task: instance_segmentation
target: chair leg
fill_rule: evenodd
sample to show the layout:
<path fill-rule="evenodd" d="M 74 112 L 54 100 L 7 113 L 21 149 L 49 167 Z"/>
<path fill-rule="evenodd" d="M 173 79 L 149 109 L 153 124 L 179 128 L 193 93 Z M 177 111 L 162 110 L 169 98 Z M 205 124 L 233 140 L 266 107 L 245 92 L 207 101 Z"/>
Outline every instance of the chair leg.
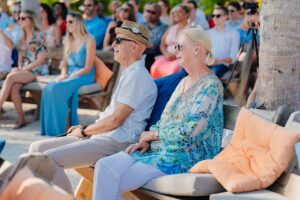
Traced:
<path fill-rule="evenodd" d="M 92 195 L 93 185 L 87 181 L 83 178 L 82 177 L 77 188 L 75 192 L 75 196 L 77 200 L 92 200 Z"/>

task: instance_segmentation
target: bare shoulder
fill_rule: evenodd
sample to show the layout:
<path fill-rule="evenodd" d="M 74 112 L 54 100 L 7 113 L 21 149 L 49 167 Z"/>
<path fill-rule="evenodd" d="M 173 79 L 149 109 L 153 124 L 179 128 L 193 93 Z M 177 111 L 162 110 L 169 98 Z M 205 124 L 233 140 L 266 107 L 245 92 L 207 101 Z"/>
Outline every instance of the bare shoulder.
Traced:
<path fill-rule="evenodd" d="M 87 45 L 96 45 L 95 39 L 93 37 L 89 35 L 87 38 Z"/>

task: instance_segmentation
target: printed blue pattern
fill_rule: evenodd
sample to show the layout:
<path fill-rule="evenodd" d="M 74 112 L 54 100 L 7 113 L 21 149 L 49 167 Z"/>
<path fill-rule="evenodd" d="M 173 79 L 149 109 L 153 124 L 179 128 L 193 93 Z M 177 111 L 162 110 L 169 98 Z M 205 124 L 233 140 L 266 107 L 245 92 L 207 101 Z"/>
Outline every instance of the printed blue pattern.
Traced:
<path fill-rule="evenodd" d="M 151 149 L 147 152 L 143 154 L 136 152 L 131 155 L 136 160 L 156 167 L 168 174 L 185 173 L 195 164 L 200 160 L 211 159 L 220 152 L 223 129 L 223 88 L 221 82 L 213 73 L 199 79 L 190 89 L 183 93 L 184 85 L 187 77 L 180 82 L 168 103 L 160 119 L 156 125 L 151 126 L 150 130 L 155 130 L 159 131 L 159 148 L 153 148 L 157 142 L 151 143 Z"/>

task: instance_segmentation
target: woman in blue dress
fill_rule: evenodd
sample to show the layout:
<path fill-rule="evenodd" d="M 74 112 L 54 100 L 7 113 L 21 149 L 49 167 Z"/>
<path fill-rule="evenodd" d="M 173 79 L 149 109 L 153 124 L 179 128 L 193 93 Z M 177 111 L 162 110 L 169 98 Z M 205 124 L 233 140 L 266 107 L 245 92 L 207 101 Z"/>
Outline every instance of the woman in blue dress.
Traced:
<path fill-rule="evenodd" d="M 60 75 L 57 80 L 46 85 L 42 93 L 42 103 L 40 115 L 40 119 L 41 135 L 56 136 L 66 132 L 67 128 L 67 119 L 69 118 L 69 124 L 73 126 L 79 123 L 77 114 L 78 102 L 78 90 L 81 86 L 93 83 L 94 82 L 95 70 L 93 64 L 96 52 L 96 45 L 94 39 L 87 33 L 82 16 L 78 13 L 70 12 L 67 17 L 67 32 L 64 45 L 65 46 L 64 53 L 64 58 L 61 63 L 62 70 Z M 70 113 L 69 117 L 67 115 L 70 107 Z"/>
<path fill-rule="evenodd" d="M 185 173 L 200 160 L 211 159 L 220 152 L 223 129 L 223 89 L 222 84 L 218 78 L 211 72 L 207 65 L 211 64 L 214 60 L 211 54 L 211 44 L 207 35 L 201 28 L 191 28 L 182 30 L 175 46 L 176 52 L 176 57 L 181 66 L 185 69 L 189 76 L 183 78 L 172 95 L 164 110 L 160 120 L 154 125 L 150 127 L 150 131 L 142 132 L 140 142 L 128 147 L 125 152 L 121 152 L 101 159 L 96 163 L 95 169 L 93 195 L 93 200 L 109 200 L 121 199 L 121 193 L 137 189 L 152 179 L 168 174 Z M 152 145 L 157 142 L 161 145 Z"/>

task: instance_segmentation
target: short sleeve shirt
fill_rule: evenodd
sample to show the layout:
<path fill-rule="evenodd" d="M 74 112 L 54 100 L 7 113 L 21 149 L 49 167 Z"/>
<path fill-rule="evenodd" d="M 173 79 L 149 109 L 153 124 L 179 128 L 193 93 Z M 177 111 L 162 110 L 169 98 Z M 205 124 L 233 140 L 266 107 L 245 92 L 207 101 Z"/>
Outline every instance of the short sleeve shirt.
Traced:
<path fill-rule="evenodd" d="M 144 129 L 146 125 L 146 120 L 150 117 L 157 95 L 157 89 L 156 85 L 149 74 L 145 67 L 144 60 L 140 60 L 133 63 L 122 71 L 117 87 L 112 97 L 110 105 L 106 108 L 104 112 L 100 113 L 100 118 L 96 122 L 101 120 L 107 117 L 113 113 L 116 108 L 117 103 L 122 103 L 127 105 L 134 110 L 120 127 L 104 134 L 110 136 L 114 139 L 119 142 L 134 142 L 138 141 L 141 133 Z M 96 135 L 92 137 L 97 137 L 100 135 Z"/>

